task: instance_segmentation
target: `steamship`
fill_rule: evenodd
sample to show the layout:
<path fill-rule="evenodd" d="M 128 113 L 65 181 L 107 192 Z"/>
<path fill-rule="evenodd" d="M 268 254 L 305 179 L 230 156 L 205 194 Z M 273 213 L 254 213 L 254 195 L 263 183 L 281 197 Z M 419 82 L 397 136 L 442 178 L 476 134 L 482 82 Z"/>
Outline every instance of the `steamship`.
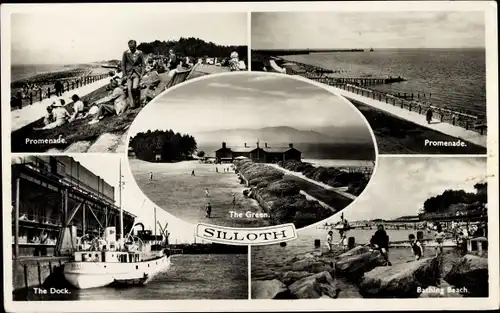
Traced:
<path fill-rule="evenodd" d="M 120 239 L 117 239 L 116 227 L 105 227 L 102 237 L 88 238 L 85 234 L 77 240 L 77 248 L 73 255 L 73 259 L 64 265 L 64 277 L 71 285 L 78 289 L 85 289 L 108 286 L 117 284 L 121 285 L 125 284 L 138 285 L 146 283 L 159 273 L 167 271 L 171 266 L 169 249 L 167 248 L 169 235 L 166 224 L 164 230 L 160 224 L 161 236 L 152 235 L 150 230 L 144 230 L 144 224 L 135 222 L 128 235 L 124 238 L 123 225 L 123 209 L 120 202 Z M 122 175 L 120 163 L 120 178 L 119 187 L 121 200 Z M 142 226 L 142 230 L 133 235 L 135 226 Z"/>

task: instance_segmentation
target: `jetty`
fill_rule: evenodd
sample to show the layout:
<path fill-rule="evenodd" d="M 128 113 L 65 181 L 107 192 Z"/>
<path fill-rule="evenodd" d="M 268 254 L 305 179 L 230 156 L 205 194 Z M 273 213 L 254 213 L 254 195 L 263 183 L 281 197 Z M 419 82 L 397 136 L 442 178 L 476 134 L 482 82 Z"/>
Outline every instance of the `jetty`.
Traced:
<path fill-rule="evenodd" d="M 392 94 L 371 89 L 369 86 L 402 82 L 407 80 L 399 76 L 395 77 L 332 77 L 327 74 L 322 74 L 318 67 L 296 62 L 286 61 L 282 73 L 301 76 L 329 86 L 332 92 L 339 94 L 350 100 L 356 101 L 397 117 L 411 122 L 421 126 L 486 148 L 486 134 L 487 130 L 486 117 L 482 115 L 475 115 L 443 107 L 432 105 L 431 94 L 412 93 Z M 433 118 L 429 124 L 426 119 L 426 114 L 429 109 L 433 112 Z"/>

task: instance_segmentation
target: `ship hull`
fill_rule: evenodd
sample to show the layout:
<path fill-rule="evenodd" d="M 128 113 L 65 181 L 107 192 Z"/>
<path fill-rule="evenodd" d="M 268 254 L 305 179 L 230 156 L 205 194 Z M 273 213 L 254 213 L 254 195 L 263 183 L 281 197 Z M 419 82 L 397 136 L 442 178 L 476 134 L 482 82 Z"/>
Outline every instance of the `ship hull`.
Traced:
<path fill-rule="evenodd" d="M 168 270 L 170 266 L 170 258 L 166 255 L 161 257 L 145 261 L 139 262 L 122 263 L 114 262 L 69 262 L 64 265 L 64 275 L 66 280 L 73 286 L 78 289 L 88 289 L 108 286 L 114 283 L 127 284 L 145 284 L 157 274 Z"/>

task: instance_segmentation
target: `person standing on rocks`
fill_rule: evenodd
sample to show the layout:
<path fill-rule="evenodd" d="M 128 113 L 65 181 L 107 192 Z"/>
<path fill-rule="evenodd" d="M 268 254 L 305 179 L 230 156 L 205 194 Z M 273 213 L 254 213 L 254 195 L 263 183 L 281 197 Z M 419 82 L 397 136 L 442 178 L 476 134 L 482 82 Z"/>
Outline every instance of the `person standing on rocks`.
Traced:
<path fill-rule="evenodd" d="M 377 230 L 370 240 L 370 244 L 374 250 L 379 250 L 384 258 L 388 266 L 392 265 L 391 264 L 389 260 L 388 255 L 389 237 L 384 229 L 384 225 L 380 224 Z"/>
<path fill-rule="evenodd" d="M 415 260 L 420 260 L 423 256 L 423 248 L 420 242 L 415 236 L 414 234 L 410 234 L 408 238 L 409 238 L 410 243 Z"/>
<path fill-rule="evenodd" d="M 436 256 L 443 253 L 443 243 L 446 235 L 443 230 L 441 224 L 437 224 L 436 229 L 436 233 L 434 236 L 437 244 L 436 247 Z"/>
<path fill-rule="evenodd" d="M 329 231 L 326 239 L 326 244 L 328 248 L 329 251 L 332 251 L 333 249 L 334 242 L 333 235 L 333 231 Z"/>
<path fill-rule="evenodd" d="M 140 101 L 140 90 L 139 88 L 141 79 L 144 75 L 146 67 L 144 55 L 141 51 L 137 49 L 137 44 L 135 40 L 130 40 L 128 43 L 129 49 L 124 52 L 122 56 L 122 62 L 121 64 L 122 68 L 123 78 L 127 80 L 128 95 L 130 98 L 130 102 L 131 108 L 135 108 Z"/>

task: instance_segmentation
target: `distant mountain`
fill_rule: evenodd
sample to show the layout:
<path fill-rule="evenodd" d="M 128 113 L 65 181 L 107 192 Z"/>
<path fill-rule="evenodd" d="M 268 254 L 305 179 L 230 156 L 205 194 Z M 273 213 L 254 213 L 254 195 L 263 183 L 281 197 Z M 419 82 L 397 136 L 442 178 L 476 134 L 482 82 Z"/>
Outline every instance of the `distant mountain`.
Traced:
<path fill-rule="evenodd" d="M 326 131 L 308 130 L 300 130 L 292 127 L 284 126 L 268 127 L 257 129 L 240 128 L 236 129 L 225 129 L 195 133 L 190 135 L 194 136 L 198 144 L 211 143 L 219 143 L 223 141 L 235 144 L 240 143 L 254 146 L 258 139 L 261 143 L 354 143 L 360 143 L 373 142 L 367 129 L 351 128 L 340 128 L 332 127 L 324 128 Z"/>

